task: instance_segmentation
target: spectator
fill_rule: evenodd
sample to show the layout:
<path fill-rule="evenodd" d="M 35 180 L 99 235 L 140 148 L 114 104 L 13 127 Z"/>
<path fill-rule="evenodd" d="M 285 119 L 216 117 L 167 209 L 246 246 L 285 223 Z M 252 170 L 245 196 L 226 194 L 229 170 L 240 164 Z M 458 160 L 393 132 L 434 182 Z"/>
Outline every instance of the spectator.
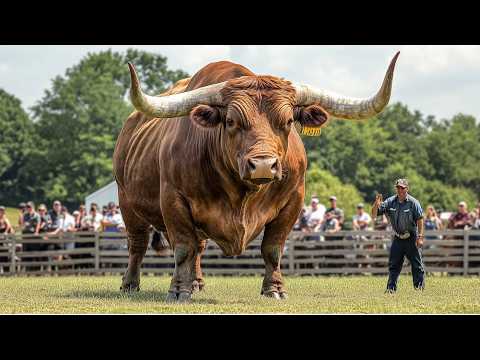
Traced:
<path fill-rule="evenodd" d="M 353 230 L 357 231 L 370 230 L 370 228 L 369 227 L 372 221 L 371 217 L 368 213 L 364 211 L 364 205 L 363 203 L 359 203 L 356 209 L 356 213 L 353 217 Z"/>
<path fill-rule="evenodd" d="M 103 231 L 108 232 L 120 232 L 124 230 L 125 226 L 122 219 L 121 215 L 118 211 L 116 206 L 114 202 L 110 202 L 108 205 L 108 211 L 101 222 L 103 227 Z"/>
<path fill-rule="evenodd" d="M 19 212 L 18 219 L 18 225 L 20 229 L 23 229 L 23 217 L 26 211 L 26 204 L 25 202 L 21 202 L 18 207 Z"/>
<path fill-rule="evenodd" d="M 332 212 L 334 216 L 337 220 L 341 229 L 342 225 L 343 227 L 344 217 L 344 211 L 340 208 L 337 207 L 337 198 L 334 196 L 330 196 L 329 200 L 331 206 L 325 211 L 328 212 Z"/>
<path fill-rule="evenodd" d="M 478 231 L 480 230 L 480 201 L 477 205 L 477 208 L 474 209 L 471 215 L 471 217 L 472 229 Z M 480 240 L 480 236 L 479 235 L 475 235 L 470 237 L 471 240 Z"/>
<path fill-rule="evenodd" d="M 377 217 L 374 222 L 374 230 L 379 231 L 383 231 L 387 230 L 391 227 L 389 224 L 388 219 L 384 213 L 382 216 L 377 216 Z"/>
<path fill-rule="evenodd" d="M 90 210 L 90 214 L 85 217 L 83 221 L 82 228 L 83 230 L 88 231 L 100 231 L 101 229 L 101 222 L 103 218 L 102 214 L 98 213 L 97 210 L 97 204 L 93 203 L 92 202 Z"/>
<path fill-rule="evenodd" d="M 477 207 L 470 213 L 472 228 L 476 230 L 480 229 L 480 202 L 478 202 Z"/>
<path fill-rule="evenodd" d="M 300 231 L 305 232 L 309 231 L 308 223 L 307 210 L 305 207 L 303 207 L 300 213 L 296 223 L 295 222 L 294 229 L 296 231 Z"/>
<path fill-rule="evenodd" d="M 63 217 L 61 211 L 62 209 L 61 202 L 57 200 L 56 199 L 53 203 L 53 208 L 47 213 L 50 217 L 51 223 L 49 229 L 49 231 L 55 234 L 59 232 L 57 231 L 61 226 L 62 220 L 63 222 Z"/>
<path fill-rule="evenodd" d="M 448 228 L 451 229 L 468 229 L 472 224 L 471 225 L 471 220 L 468 212 L 467 205 L 464 201 L 461 201 L 458 205 L 458 212 L 451 215 L 451 216 L 448 223 Z"/>
<path fill-rule="evenodd" d="M 102 208 L 102 215 L 104 218 L 107 214 L 108 212 L 108 208 L 105 204 Z"/>
<path fill-rule="evenodd" d="M 81 231 L 81 225 L 82 227 L 81 218 L 81 212 L 77 210 L 75 210 L 72 215 L 73 215 L 74 219 L 74 225 L 75 231 Z"/>
<path fill-rule="evenodd" d="M 442 222 L 437 213 L 433 205 L 428 205 L 427 210 L 427 212 L 425 220 L 425 230 L 432 230 L 436 231 L 437 230 L 441 230 L 443 226 L 442 227 Z M 427 239 L 432 239 L 436 237 L 434 237 L 427 237 Z"/>
<path fill-rule="evenodd" d="M 325 218 L 321 225 L 320 230 L 321 232 L 332 233 L 333 233 L 337 232 L 341 230 L 339 222 L 335 215 L 333 211 L 327 211 L 325 214 Z"/>
<path fill-rule="evenodd" d="M 45 204 L 40 204 L 38 208 L 38 212 L 40 217 L 40 228 L 39 232 L 44 233 L 48 232 L 49 231 L 52 224 L 52 222 L 50 216 L 47 212 L 47 209 Z"/>
<path fill-rule="evenodd" d="M 320 203 L 320 202 L 318 198 L 319 197 L 313 196 L 311 202 L 311 208 L 307 215 L 307 222 L 309 229 L 313 231 L 317 231 L 321 224 L 323 220 L 325 214 L 325 210 L 326 210 L 324 205 Z"/>
<path fill-rule="evenodd" d="M 41 220 L 39 214 L 35 212 L 34 202 L 29 201 L 26 205 L 26 212 L 24 213 L 23 220 L 23 224 L 22 233 L 25 234 L 33 234 L 38 235 L 39 233 Z"/>
<path fill-rule="evenodd" d="M 6 211 L 4 206 L 0 206 L 0 234 L 13 234 L 14 232 L 13 228 L 10 223 L 7 217 L 6 216 L 5 211 Z"/>

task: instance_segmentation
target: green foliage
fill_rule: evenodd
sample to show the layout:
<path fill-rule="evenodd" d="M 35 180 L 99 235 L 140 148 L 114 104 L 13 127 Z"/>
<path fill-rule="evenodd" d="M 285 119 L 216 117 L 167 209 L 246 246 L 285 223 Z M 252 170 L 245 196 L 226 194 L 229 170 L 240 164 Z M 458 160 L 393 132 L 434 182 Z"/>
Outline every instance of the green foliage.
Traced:
<path fill-rule="evenodd" d="M 32 108 L 35 120 L 35 147 L 22 173 L 29 185 L 33 199 L 50 202 L 57 198 L 69 205 L 77 205 L 84 200 L 85 196 L 112 181 L 112 157 L 116 140 L 124 122 L 133 109 L 126 100 L 130 82 L 129 70 L 125 64 L 129 61 L 135 64 L 146 91 L 150 93 L 160 93 L 173 83 L 189 75 L 180 70 L 172 71 L 167 68 L 165 57 L 147 52 L 129 49 L 125 54 L 109 51 L 89 54 L 77 64 L 67 70 L 65 76 L 58 76 L 53 80 L 51 89 L 46 90 L 43 99 Z"/>
<path fill-rule="evenodd" d="M 26 191 L 25 186 L 18 183 L 19 172 L 27 160 L 33 144 L 32 138 L 33 130 L 33 125 L 27 114 L 22 108 L 20 100 L 1 89 L 0 90 L 0 191 L 0 204 L 16 205 L 15 201 L 20 195 Z"/>
<path fill-rule="evenodd" d="M 308 202 L 313 194 L 317 195 L 322 203 L 328 208 L 330 204 L 328 200 L 331 195 L 335 195 L 337 198 L 337 206 L 344 211 L 346 221 L 350 221 L 355 212 L 355 206 L 363 200 L 357 189 L 352 184 L 343 184 L 340 179 L 336 177 L 329 172 L 325 170 L 320 169 L 317 164 L 313 164 L 307 172 L 306 181 L 306 194 L 305 199 Z"/>
<path fill-rule="evenodd" d="M 425 118 L 418 111 L 412 112 L 404 105 L 398 103 L 390 106 L 377 117 L 361 122 L 338 120 L 333 119 L 318 138 L 304 138 L 310 167 L 316 164 L 321 168 L 330 172 L 346 184 L 353 184 L 367 203 L 373 202 L 376 192 L 382 193 L 385 197 L 394 194 L 394 180 L 404 176 L 410 180 L 410 193 L 426 207 L 427 203 L 433 203 L 438 209 L 454 210 L 458 201 L 464 200 L 473 205 L 480 193 L 480 127 L 473 117 L 460 114 L 449 120 L 438 122 L 431 116 Z"/>

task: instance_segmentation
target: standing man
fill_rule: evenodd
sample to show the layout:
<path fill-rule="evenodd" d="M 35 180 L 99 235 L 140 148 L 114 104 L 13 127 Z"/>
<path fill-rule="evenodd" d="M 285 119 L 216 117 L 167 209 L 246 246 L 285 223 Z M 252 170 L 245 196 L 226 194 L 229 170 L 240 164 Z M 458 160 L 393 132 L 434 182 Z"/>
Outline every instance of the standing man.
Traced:
<path fill-rule="evenodd" d="M 377 194 L 372 209 L 372 218 L 376 219 L 377 215 L 386 215 L 394 231 L 394 236 L 390 250 L 389 263 L 389 277 L 386 292 L 393 293 L 397 290 L 397 281 L 403 265 L 405 255 L 411 263 L 414 288 L 418 290 L 424 290 L 424 268 L 420 250 L 423 245 L 424 239 L 424 228 L 423 211 L 419 202 L 408 193 L 408 181 L 405 179 L 398 179 L 395 184 L 397 195 L 392 196 L 382 202 L 382 194 Z"/>

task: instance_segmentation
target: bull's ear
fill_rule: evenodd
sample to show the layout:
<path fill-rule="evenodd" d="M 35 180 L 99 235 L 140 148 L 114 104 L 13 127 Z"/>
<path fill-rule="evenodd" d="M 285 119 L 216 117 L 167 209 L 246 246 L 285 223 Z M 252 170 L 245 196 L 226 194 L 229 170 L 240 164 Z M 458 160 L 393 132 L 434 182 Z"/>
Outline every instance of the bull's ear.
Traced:
<path fill-rule="evenodd" d="M 317 105 L 312 105 L 305 107 L 296 107 L 294 114 L 294 120 L 299 122 L 303 127 L 321 127 L 326 124 L 329 119 L 329 115 L 321 106 Z"/>
<path fill-rule="evenodd" d="M 191 120 L 195 123 L 203 127 L 213 127 L 219 124 L 221 120 L 220 113 L 218 109 L 207 105 L 199 105 L 191 110 L 190 115 Z"/>

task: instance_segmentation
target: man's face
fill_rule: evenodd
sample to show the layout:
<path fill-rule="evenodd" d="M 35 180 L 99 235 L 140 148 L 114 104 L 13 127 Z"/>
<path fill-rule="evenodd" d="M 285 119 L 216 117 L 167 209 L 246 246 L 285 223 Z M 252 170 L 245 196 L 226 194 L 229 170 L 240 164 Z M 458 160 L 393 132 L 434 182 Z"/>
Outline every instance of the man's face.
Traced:
<path fill-rule="evenodd" d="M 33 207 L 31 205 L 27 205 L 26 207 L 28 212 L 31 213 L 35 212 L 34 211 Z"/>
<path fill-rule="evenodd" d="M 39 213 L 41 216 L 45 215 L 46 211 L 44 208 L 40 208 L 42 209 L 39 209 Z"/>
<path fill-rule="evenodd" d="M 315 201 L 312 201 L 311 204 L 312 209 L 315 210 L 317 209 L 317 204 L 319 204 Z"/>
<path fill-rule="evenodd" d="M 330 203 L 332 208 L 336 208 L 336 200 L 332 199 L 331 198 Z"/>
<path fill-rule="evenodd" d="M 405 197 L 407 195 L 408 189 L 407 187 L 398 186 L 397 184 L 396 189 L 397 195 L 400 197 Z"/>
<path fill-rule="evenodd" d="M 359 207 L 357 209 L 357 214 L 360 215 L 363 213 L 363 208 Z"/>
<path fill-rule="evenodd" d="M 61 211 L 61 203 L 57 202 L 56 201 L 53 205 L 53 207 L 55 211 L 55 212 L 60 213 Z"/>
<path fill-rule="evenodd" d="M 459 204 L 458 207 L 458 211 L 461 213 L 465 213 L 467 210 L 464 204 Z"/>

